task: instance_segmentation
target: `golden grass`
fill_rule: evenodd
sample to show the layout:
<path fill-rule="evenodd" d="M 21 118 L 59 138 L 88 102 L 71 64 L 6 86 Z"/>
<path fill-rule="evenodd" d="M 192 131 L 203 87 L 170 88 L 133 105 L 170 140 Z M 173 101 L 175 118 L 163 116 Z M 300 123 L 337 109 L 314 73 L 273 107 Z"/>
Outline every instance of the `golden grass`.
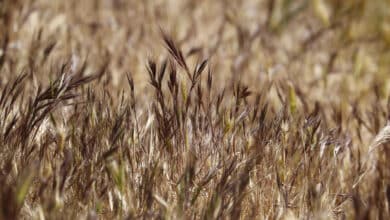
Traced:
<path fill-rule="evenodd" d="M 390 69 L 389 36 L 390 6 L 386 0 L 323 1 L 255 0 L 241 1 L 219 0 L 96 1 L 5 0 L 0 2 L 0 175 L 0 219 L 285 219 L 386 219 L 390 217 L 389 127 L 390 99 L 388 73 Z"/>

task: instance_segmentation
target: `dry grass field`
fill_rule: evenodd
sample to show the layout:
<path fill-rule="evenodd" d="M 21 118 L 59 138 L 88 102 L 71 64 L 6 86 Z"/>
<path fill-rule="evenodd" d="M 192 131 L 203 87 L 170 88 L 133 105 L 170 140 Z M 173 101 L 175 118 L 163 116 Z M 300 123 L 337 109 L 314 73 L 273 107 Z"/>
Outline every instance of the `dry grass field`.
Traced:
<path fill-rule="evenodd" d="M 299 219 L 390 219 L 390 93 L 390 1 L 381 0 L 143 0 L 0 0 L 0 219 Z"/>

